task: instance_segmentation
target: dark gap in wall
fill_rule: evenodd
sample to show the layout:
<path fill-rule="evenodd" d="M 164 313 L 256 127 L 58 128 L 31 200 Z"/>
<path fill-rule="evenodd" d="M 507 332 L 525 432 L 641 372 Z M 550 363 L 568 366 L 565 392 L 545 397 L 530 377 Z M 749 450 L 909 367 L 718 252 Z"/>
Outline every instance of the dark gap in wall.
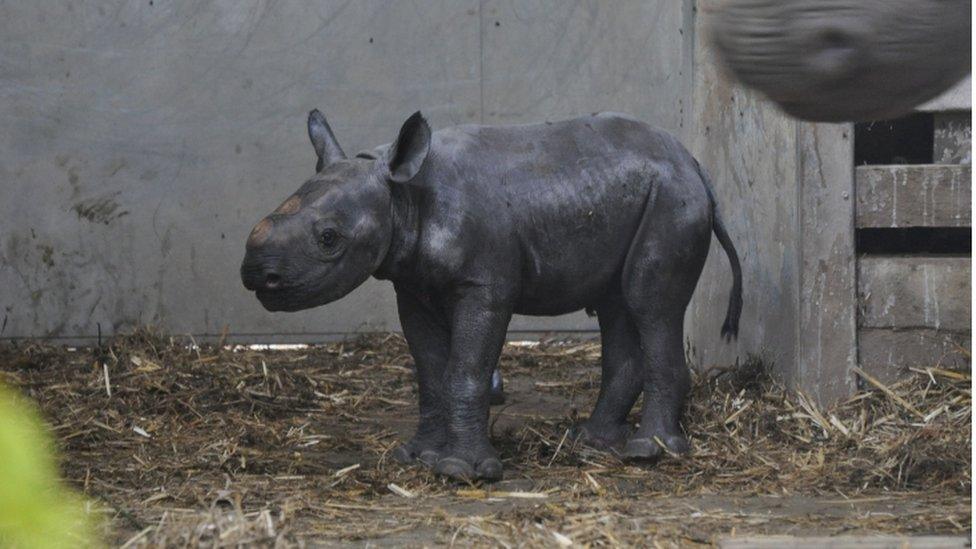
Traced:
<path fill-rule="evenodd" d="M 930 113 L 917 113 L 901 118 L 882 121 L 855 123 L 854 155 L 855 165 L 922 164 L 933 164 L 934 136 L 934 116 Z"/>
<path fill-rule="evenodd" d="M 971 255 L 971 228 L 934 228 L 920 227 L 918 228 L 866 228 L 856 230 L 856 250 L 862 254 L 897 255 L 908 254 L 938 254 Z"/>

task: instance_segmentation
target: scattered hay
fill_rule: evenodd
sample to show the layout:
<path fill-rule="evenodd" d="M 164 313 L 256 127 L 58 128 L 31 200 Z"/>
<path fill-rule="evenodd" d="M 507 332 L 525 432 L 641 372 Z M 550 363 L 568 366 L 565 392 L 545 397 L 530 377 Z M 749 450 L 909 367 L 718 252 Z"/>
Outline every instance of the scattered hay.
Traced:
<path fill-rule="evenodd" d="M 502 361 L 511 402 L 493 410 L 493 439 L 505 462 L 507 480 L 495 486 L 456 486 L 419 469 L 400 467 L 387 456 L 412 429 L 416 399 L 410 357 L 401 336 L 383 335 L 287 352 L 186 345 L 187 341 L 144 331 L 115 339 L 102 349 L 71 350 L 35 343 L 0 346 L 0 378 L 38 401 L 61 447 L 65 477 L 105 506 L 113 524 L 112 538 L 131 547 L 169 545 L 206 546 L 264 545 L 287 546 L 311 540 L 349 541 L 380 538 L 391 543 L 417 544 L 423 541 L 532 545 L 651 543 L 710 543 L 719 533 L 803 531 L 968 532 L 970 527 L 971 401 L 969 373 L 920 367 L 909 380 L 859 395 L 829 410 L 820 410 L 806 397 L 783 390 L 758 362 L 697 377 L 685 422 L 694 450 L 688 458 L 666 458 L 651 468 L 626 465 L 611 454 L 574 445 L 565 435 L 578 413 L 588 413 L 599 386 L 599 345 L 594 342 L 507 346 Z M 836 515 L 831 510 L 845 505 L 853 509 L 883 509 Z M 802 512 L 784 513 L 780 508 L 798 505 Z"/>

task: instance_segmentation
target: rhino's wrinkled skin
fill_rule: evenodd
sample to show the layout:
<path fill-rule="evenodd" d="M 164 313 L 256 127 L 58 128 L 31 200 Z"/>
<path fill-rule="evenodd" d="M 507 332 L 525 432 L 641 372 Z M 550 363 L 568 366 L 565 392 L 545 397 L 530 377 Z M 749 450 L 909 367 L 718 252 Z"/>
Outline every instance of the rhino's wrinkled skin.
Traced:
<path fill-rule="evenodd" d="M 603 447 L 626 442 L 622 454 L 633 459 L 653 459 L 663 452 L 656 439 L 677 453 L 689 450 L 679 421 L 690 380 L 683 353 L 683 316 L 703 267 L 713 230 L 729 256 L 735 278 L 723 332 L 728 337 L 736 336 L 741 305 L 741 276 L 737 255 L 718 217 L 707 180 L 695 160 L 676 139 L 641 122 L 616 114 L 600 114 L 561 122 L 508 127 L 462 126 L 432 132 L 419 112 L 407 120 L 394 144 L 347 160 L 321 113 L 311 112 L 308 129 L 319 158 L 318 173 L 253 230 L 241 269 L 242 280 L 268 310 L 294 311 L 338 300 L 371 276 L 394 282 L 402 328 L 416 363 L 420 398 L 420 419 L 416 435 L 394 453 L 403 462 L 418 460 L 455 479 L 500 479 L 503 468 L 488 438 L 489 398 L 491 380 L 512 314 L 557 315 L 589 308 L 598 315 L 603 345 L 601 389 L 594 412 L 575 432 L 588 443 Z M 645 398 L 639 429 L 632 433 L 625 419 L 642 390 Z"/>
<path fill-rule="evenodd" d="M 707 8 L 714 13 L 710 34 L 720 58 L 733 74 L 745 84 L 762 92 L 793 116 L 812 121 L 866 121 L 897 117 L 945 91 L 971 71 L 971 0 L 726 0 Z"/>

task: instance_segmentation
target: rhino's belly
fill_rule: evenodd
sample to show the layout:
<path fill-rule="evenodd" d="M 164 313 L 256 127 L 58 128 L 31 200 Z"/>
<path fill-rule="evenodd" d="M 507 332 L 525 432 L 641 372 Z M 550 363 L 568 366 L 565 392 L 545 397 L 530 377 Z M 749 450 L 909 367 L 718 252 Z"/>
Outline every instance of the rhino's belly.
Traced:
<path fill-rule="evenodd" d="M 526 243 L 523 247 L 523 252 L 519 299 L 516 305 L 516 312 L 520 314 L 546 316 L 570 313 L 591 306 L 608 293 L 619 289 L 620 277 L 640 217 L 636 215 L 627 216 L 625 212 L 620 218 L 603 224 L 601 233 L 595 227 L 584 231 L 572 230 L 533 242 Z"/>
<path fill-rule="evenodd" d="M 601 298 L 609 293 L 619 282 L 619 276 L 615 277 L 608 276 L 601 279 L 594 277 L 574 286 L 560 287 L 551 286 L 547 288 L 522 294 L 515 307 L 514 313 L 532 316 L 555 316 L 570 313 L 594 306 Z"/>

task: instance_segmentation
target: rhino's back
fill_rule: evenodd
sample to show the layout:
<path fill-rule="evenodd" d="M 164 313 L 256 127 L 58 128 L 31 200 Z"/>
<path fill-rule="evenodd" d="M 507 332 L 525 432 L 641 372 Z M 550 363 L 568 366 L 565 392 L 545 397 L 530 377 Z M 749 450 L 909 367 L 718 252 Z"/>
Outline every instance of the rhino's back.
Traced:
<path fill-rule="evenodd" d="M 456 206 L 469 219 L 482 221 L 474 224 L 481 235 L 489 235 L 518 244 L 522 263 L 522 299 L 518 311 L 527 314 L 555 314 L 586 306 L 576 298 L 594 295 L 618 276 L 641 218 L 647 198 L 655 184 L 667 184 L 690 156 L 674 137 L 628 117 L 614 114 L 600 114 L 559 122 L 513 126 L 460 126 L 435 132 L 432 152 L 444 171 L 439 184 L 455 188 L 460 201 Z"/>
<path fill-rule="evenodd" d="M 434 133 L 432 150 L 435 160 L 438 184 L 464 189 L 464 195 L 475 196 L 483 203 L 499 205 L 496 201 L 508 201 L 506 208 L 526 207 L 529 214 L 538 215 L 537 208 L 560 210 L 564 207 L 589 210 L 601 204 L 612 204 L 617 207 L 640 206 L 652 183 L 688 166 L 691 156 L 674 137 L 645 123 L 617 113 L 601 113 L 569 120 L 524 125 L 490 126 L 467 125 L 443 129 Z"/>
<path fill-rule="evenodd" d="M 508 171 L 539 169 L 540 165 L 550 165 L 554 170 L 572 171 L 571 163 L 581 158 L 621 158 L 630 155 L 649 160 L 666 160 L 674 158 L 674 152 L 685 150 L 672 136 L 632 117 L 617 113 L 598 113 L 591 115 L 562 121 L 515 125 L 464 125 L 446 128 L 433 133 L 433 149 L 435 153 L 478 169 L 488 161 L 497 169 Z"/>

